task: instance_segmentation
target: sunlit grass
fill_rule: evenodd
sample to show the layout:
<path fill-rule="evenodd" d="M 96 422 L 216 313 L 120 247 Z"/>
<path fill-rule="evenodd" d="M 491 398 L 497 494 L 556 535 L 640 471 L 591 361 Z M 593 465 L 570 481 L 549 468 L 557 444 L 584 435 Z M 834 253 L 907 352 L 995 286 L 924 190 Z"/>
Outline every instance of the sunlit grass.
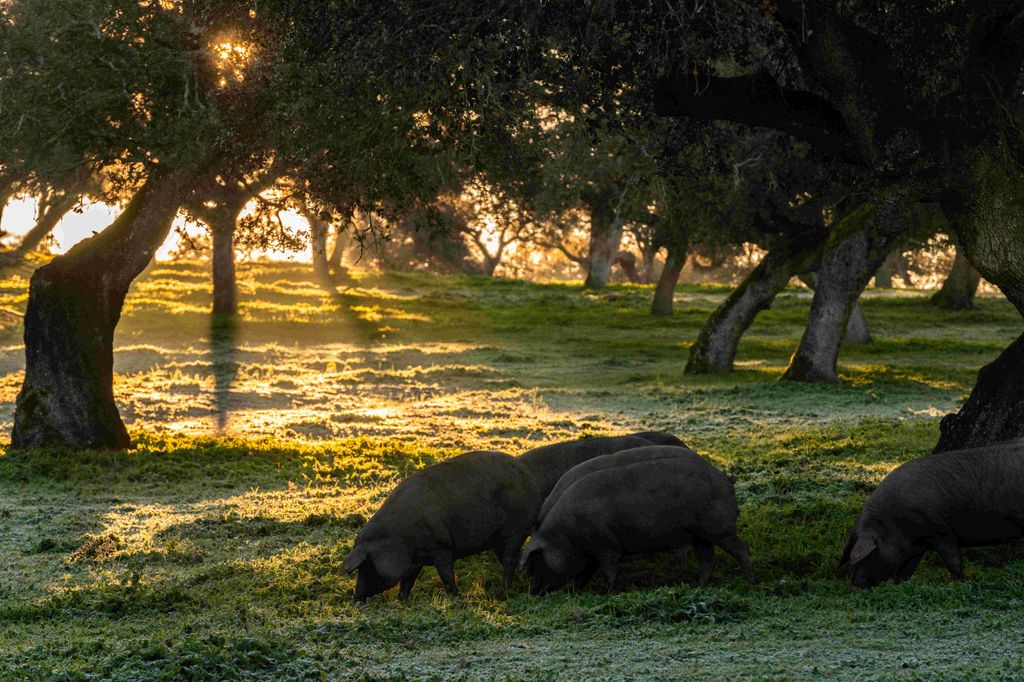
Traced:
<path fill-rule="evenodd" d="M 840 386 L 804 386 L 776 382 L 799 338 L 810 299 L 805 290 L 789 290 L 755 324 L 741 346 L 735 374 L 712 377 L 685 377 L 686 350 L 704 319 L 729 291 L 722 286 L 680 287 L 671 320 L 648 316 L 650 287 L 618 286 L 598 295 L 564 283 L 536 284 L 479 278 L 357 272 L 341 299 L 324 294 L 303 264 L 241 264 L 241 320 L 236 330 L 211 328 L 209 275 L 202 263 L 158 264 L 132 288 L 115 342 L 115 394 L 138 447 L 126 453 L 19 452 L 0 459 L 0 678 L 268 679 L 373 678 L 684 678 L 1018 676 L 1021 658 L 1013 637 L 1024 602 L 1024 562 L 1017 547 L 969 551 L 967 584 L 957 584 L 930 558 L 911 582 L 853 596 L 836 564 L 844 537 L 865 497 L 893 466 L 929 451 L 938 436 L 938 417 L 959 405 L 979 368 L 1019 333 L 1020 319 L 1006 302 L 985 296 L 976 311 L 952 314 L 932 309 L 921 292 L 868 292 L 863 303 L 876 343 L 843 350 Z M 338 570 L 358 531 L 398 480 L 418 469 L 472 447 L 521 451 L 547 440 L 643 428 L 671 429 L 737 479 L 741 529 L 764 582 L 750 587 L 722 556 L 710 590 L 694 590 L 695 566 L 660 557 L 624 564 L 621 594 L 582 593 L 530 598 L 522 579 L 507 593 L 492 555 L 459 561 L 460 597 L 448 597 L 429 568 L 406 605 L 387 595 L 358 608 L 349 601 L 354 581 Z M 23 365 L 19 318 L 0 315 L 0 427 L 9 432 Z M 24 310 L 26 279 L 0 280 L 0 307 Z"/>

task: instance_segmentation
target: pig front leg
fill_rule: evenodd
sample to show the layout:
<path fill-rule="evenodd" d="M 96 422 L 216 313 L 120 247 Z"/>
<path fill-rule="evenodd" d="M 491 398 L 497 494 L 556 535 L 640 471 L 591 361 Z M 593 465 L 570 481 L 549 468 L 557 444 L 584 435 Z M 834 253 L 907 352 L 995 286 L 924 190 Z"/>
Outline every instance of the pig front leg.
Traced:
<path fill-rule="evenodd" d="M 400 583 L 399 595 L 399 599 L 404 601 L 409 597 L 412 589 L 423 567 L 422 563 L 414 566 L 403 576 Z"/>
<path fill-rule="evenodd" d="M 596 561 L 591 560 L 587 564 L 583 571 L 573 578 L 573 590 L 582 590 L 593 577 L 597 571 L 599 566 Z"/>

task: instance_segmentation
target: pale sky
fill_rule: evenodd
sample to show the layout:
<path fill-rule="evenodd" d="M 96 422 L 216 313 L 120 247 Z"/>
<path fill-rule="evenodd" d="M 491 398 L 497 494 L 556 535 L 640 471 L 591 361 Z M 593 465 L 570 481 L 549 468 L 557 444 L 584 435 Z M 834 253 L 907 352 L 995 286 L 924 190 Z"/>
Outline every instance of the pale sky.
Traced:
<path fill-rule="evenodd" d="M 85 203 L 81 213 L 70 212 L 59 222 L 52 233 L 58 243 L 55 252 L 63 253 L 79 241 L 101 231 L 113 221 L 118 211 L 105 203 Z M 9 202 L 4 211 L 0 228 L 5 234 L 22 235 L 30 229 L 35 221 L 36 199 L 16 198 Z M 252 253 L 253 257 L 277 260 L 308 260 L 310 256 L 308 247 L 303 252 L 263 251 Z M 177 234 L 173 229 L 168 239 L 155 256 L 159 260 L 166 260 L 177 244 Z M 307 222 L 295 212 L 282 212 L 282 219 L 286 225 L 307 230 Z M 198 234 L 205 230 L 204 226 L 186 222 L 182 214 L 175 219 L 175 228 L 185 226 L 189 234 Z"/>

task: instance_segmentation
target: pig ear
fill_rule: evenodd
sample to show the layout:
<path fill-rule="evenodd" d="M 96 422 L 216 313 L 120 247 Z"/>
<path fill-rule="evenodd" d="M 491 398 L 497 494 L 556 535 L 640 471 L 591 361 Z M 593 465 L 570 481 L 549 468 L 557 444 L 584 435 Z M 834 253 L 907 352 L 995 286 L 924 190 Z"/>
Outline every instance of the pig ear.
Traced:
<path fill-rule="evenodd" d="M 523 551 L 516 569 L 517 574 L 525 570 L 530 556 L 534 553 L 542 552 L 544 548 L 543 545 L 543 541 L 532 540 Z"/>
<path fill-rule="evenodd" d="M 856 534 L 851 532 L 842 551 L 841 557 L 838 565 L 841 567 L 849 561 L 850 555 L 857 538 Z"/>
<path fill-rule="evenodd" d="M 850 555 L 850 560 L 851 564 L 855 565 L 863 560 L 873 552 L 877 550 L 877 544 L 874 538 L 869 536 L 865 536 L 858 539 L 852 549 Z"/>
<path fill-rule="evenodd" d="M 367 558 L 367 551 L 365 546 L 356 546 L 353 550 L 344 560 L 341 568 L 344 573 L 349 574 L 356 570 Z"/>

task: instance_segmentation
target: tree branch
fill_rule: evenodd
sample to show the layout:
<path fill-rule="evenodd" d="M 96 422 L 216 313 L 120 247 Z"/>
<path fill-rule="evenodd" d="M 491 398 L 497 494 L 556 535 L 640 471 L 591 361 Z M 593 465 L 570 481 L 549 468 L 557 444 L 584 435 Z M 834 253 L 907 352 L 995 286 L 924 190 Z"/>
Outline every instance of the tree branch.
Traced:
<path fill-rule="evenodd" d="M 684 116 L 705 120 L 726 120 L 750 126 L 770 128 L 784 132 L 810 143 L 823 154 L 854 163 L 864 163 L 841 116 L 827 100 L 809 92 L 782 89 L 768 73 L 760 72 L 752 75 L 733 77 L 702 75 L 696 76 L 679 74 L 659 79 L 654 85 L 654 103 L 656 114 L 668 116 Z"/>

